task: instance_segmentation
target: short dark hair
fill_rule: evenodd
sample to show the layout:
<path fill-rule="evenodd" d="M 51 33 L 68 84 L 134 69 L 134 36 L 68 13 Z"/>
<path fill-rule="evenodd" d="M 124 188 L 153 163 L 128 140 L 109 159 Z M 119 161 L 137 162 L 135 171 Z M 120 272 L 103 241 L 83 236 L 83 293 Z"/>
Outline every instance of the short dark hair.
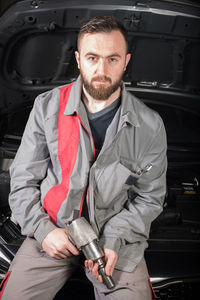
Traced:
<path fill-rule="evenodd" d="M 125 28 L 121 22 L 113 16 L 96 16 L 94 17 L 88 21 L 84 22 L 80 29 L 78 36 L 77 45 L 79 50 L 80 41 L 83 35 L 89 33 L 98 33 L 102 32 L 109 33 L 114 30 L 119 30 L 125 39 L 127 51 L 128 49 L 128 43 L 127 32 Z"/>

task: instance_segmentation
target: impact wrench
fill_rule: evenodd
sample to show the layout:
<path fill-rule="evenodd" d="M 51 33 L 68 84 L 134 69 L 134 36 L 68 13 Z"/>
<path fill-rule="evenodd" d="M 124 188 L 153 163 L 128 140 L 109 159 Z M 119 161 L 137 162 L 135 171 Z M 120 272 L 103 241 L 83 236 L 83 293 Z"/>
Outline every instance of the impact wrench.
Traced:
<path fill-rule="evenodd" d="M 98 265 L 98 271 L 99 273 L 102 277 L 104 284 L 106 285 L 108 289 L 112 289 L 115 285 L 113 280 L 111 276 L 107 276 L 105 272 L 105 264 L 104 253 L 102 249 L 100 247 L 98 243 L 98 238 L 91 226 L 84 217 L 82 217 L 73 221 L 69 224 L 67 225 L 67 229 L 69 237 L 73 244 L 77 247 L 79 251 L 82 251 L 86 259 L 97 263 Z"/>

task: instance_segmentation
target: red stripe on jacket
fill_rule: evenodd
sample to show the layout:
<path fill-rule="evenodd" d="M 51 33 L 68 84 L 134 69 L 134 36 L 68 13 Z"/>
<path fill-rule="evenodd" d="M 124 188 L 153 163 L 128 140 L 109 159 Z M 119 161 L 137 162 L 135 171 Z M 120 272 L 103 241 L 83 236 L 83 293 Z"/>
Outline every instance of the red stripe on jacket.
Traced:
<path fill-rule="evenodd" d="M 73 171 L 76 161 L 78 151 L 79 137 L 79 120 L 76 114 L 74 115 L 64 115 L 64 113 L 68 100 L 71 89 L 73 84 L 68 85 L 68 86 L 61 88 L 60 93 L 59 115 L 58 122 L 58 156 L 62 172 L 62 179 L 60 184 L 50 189 L 47 193 L 44 199 L 44 208 L 47 212 L 53 222 L 56 224 L 57 220 L 57 215 L 61 206 L 63 202 L 66 198 L 69 191 L 69 187 L 70 177 Z"/>

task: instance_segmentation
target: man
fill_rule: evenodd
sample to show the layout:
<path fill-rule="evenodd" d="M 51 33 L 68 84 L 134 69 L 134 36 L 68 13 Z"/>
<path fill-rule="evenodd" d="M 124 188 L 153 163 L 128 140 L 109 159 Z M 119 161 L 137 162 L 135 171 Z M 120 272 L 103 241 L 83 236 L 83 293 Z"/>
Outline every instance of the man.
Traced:
<path fill-rule="evenodd" d="M 151 222 L 161 212 L 165 191 L 166 161 L 166 139 L 164 127 L 160 117 L 127 91 L 122 82 L 122 77 L 131 56 L 127 52 L 127 34 L 121 23 L 113 17 L 94 17 L 82 26 L 78 38 L 78 50 L 75 54 L 80 74 L 76 82 L 67 86 L 56 88 L 39 96 L 36 100 L 24 133 L 21 145 L 11 168 L 11 183 L 10 204 L 14 216 L 22 228 L 22 233 L 28 236 L 15 257 L 2 288 L 4 289 L 2 299 L 25 300 L 35 299 L 39 300 L 51 299 L 69 278 L 78 264 L 79 252 L 69 239 L 65 224 L 82 215 L 87 218 L 98 235 L 105 254 L 106 266 L 106 275 L 112 275 L 116 285 L 111 291 L 107 289 L 98 273 L 97 265 L 90 260 L 85 261 L 86 274 L 94 286 L 96 299 L 112 299 L 147 300 L 152 299 L 145 262 L 143 258 Z"/>

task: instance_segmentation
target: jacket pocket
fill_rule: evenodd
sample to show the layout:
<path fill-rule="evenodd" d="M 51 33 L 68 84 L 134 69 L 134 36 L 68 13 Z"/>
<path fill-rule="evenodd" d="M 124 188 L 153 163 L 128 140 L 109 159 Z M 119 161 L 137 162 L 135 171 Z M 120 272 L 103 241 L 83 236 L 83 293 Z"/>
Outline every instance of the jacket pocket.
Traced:
<path fill-rule="evenodd" d="M 120 163 L 119 162 L 115 162 L 106 167 L 100 175 L 96 182 L 97 186 L 97 192 L 100 196 L 101 197 L 103 202 L 107 204 L 112 203 L 110 202 L 122 193 L 120 192 L 126 191 L 128 188 L 128 184 L 127 186 L 126 182 L 131 175 L 131 171 Z"/>
<path fill-rule="evenodd" d="M 113 204 L 120 201 L 122 205 L 128 198 L 128 192 L 132 186 L 132 191 L 135 191 L 137 194 L 137 183 L 138 179 L 142 177 L 143 175 L 151 170 L 152 166 L 151 164 L 148 164 L 143 168 L 138 167 L 133 170 L 128 168 L 121 163 L 116 161 L 104 168 L 96 178 L 96 195 L 98 198 L 98 207 L 103 208 L 110 207 L 111 202 L 113 201 Z M 100 200 L 99 198 L 100 195 Z"/>

